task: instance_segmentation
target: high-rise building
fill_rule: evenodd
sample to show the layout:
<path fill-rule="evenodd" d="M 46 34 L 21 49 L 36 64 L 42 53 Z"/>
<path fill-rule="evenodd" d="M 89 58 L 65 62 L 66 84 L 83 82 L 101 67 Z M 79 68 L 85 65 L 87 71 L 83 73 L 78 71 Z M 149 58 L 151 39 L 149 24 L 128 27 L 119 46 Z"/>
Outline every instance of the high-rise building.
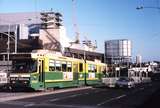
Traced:
<path fill-rule="evenodd" d="M 141 64 L 142 62 L 142 56 L 141 55 L 137 55 L 136 58 L 136 64 Z"/>

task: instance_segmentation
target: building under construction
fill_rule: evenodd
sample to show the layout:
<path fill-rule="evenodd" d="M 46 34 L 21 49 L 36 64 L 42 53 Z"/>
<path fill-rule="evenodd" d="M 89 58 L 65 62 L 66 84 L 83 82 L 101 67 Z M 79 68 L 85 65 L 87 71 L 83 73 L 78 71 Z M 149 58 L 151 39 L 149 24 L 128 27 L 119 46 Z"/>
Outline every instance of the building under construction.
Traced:
<path fill-rule="evenodd" d="M 71 42 L 69 38 L 67 38 L 65 28 L 62 23 L 62 17 L 61 13 L 50 11 L 48 12 L 40 12 L 34 13 L 36 12 L 22 13 L 6 13 L 0 14 L 0 59 L 5 61 L 8 57 L 9 54 L 11 60 L 13 54 L 19 54 L 21 53 L 26 54 L 32 52 L 32 50 L 40 49 L 44 49 L 62 52 L 65 56 L 69 56 L 71 57 L 84 59 L 93 60 L 97 59 L 103 61 L 104 59 L 104 55 L 103 53 L 99 53 L 91 50 L 88 50 L 91 46 L 85 43 L 83 44 Z M 85 48 L 87 47 L 88 49 Z"/>

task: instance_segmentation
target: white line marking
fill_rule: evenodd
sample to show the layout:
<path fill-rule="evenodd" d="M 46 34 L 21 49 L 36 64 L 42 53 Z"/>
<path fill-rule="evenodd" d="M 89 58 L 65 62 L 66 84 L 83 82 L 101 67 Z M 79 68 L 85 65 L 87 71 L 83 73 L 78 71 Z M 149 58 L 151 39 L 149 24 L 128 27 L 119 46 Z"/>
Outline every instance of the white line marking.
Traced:
<path fill-rule="evenodd" d="M 144 88 L 140 88 L 140 90 L 144 90 Z"/>
<path fill-rule="evenodd" d="M 74 94 L 76 95 L 72 95 L 69 97 L 74 97 L 82 95 L 83 94 Z"/>
<path fill-rule="evenodd" d="M 36 105 L 34 104 L 30 103 L 32 104 L 27 104 L 23 106 L 25 107 L 30 107 Z"/>
<path fill-rule="evenodd" d="M 101 91 L 99 91 L 94 91 L 94 93 L 97 93 Z"/>
<path fill-rule="evenodd" d="M 98 104 L 96 105 L 99 106 L 100 106 L 111 101 L 116 100 L 117 100 L 126 96 L 127 95 L 120 95 L 122 96 L 115 97 L 105 101 Z"/>
<path fill-rule="evenodd" d="M 82 95 L 83 94 L 73 94 L 75 95 L 70 95 L 65 97 L 59 98 L 57 98 L 49 100 L 51 102 L 53 102 L 65 99 L 70 98 L 71 98 Z"/>
<path fill-rule="evenodd" d="M 79 96 L 75 94 L 76 95 L 74 95 L 67 96 L 72 98 L 77 96 Z"/>
<path fill-rule="evenodd" d="M 51 102 L 57 101 L 61 99 L 59 98 L 54 99 L 48 100 Z"/>
<path fill-rule="evenodd" d="M 97 90 L 95 91 L 94 92 L 94 93 L 103 92 L 108 90 Z"/>
<path fill-rule="evenodd" d="M 116 97 L 116 99 L 119 99 L 125 97 L 127 95 L 123 95 Z"/>

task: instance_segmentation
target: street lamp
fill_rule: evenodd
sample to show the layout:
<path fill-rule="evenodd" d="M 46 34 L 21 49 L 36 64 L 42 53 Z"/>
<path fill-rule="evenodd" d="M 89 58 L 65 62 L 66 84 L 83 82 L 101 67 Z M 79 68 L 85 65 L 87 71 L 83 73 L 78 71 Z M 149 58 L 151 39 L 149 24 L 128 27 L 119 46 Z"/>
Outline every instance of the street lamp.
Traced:
<path fill-rule="evenodd" d="M 85 70 L 84 68 L 85 72 L 84 76 L 85 80 L 85 85 L 87 85 L 87 81 L 86 68 L 86 52 L 84 48 L 84 58 L 85 68 L 84 66 Z"/>
<path fill-rule="evenodd" d="M 85 48 L 87 45 L 87 41 L 83 41 L 84 48 L 83 51 L 84 56 L 82 57 L 84 57 L 83 60 L 84 58 L 85 68 L 84 66 L 85 70 L 84 68 L 85 72 L 84 75 L 85 85 L 89 85 L 87 83 L 87 77 L 86 68 L 87 70 L 86 63 L 86 56 L 87 58 L 86 53 L 87 49 L 86 51 Z M 85 45 L 86 45 L 86 46 L 85 47 Z"/>
<path fill-rule="evenodd" d="M 160 10 L 160 7 L 149 7 L 139 6 L 135 8 L 138 10 L 140 10 L 145 8 L 156 9 Z"/>
<path fill-rule="evenodd" d="M 7 45 L 8 43 L 7 52 L 7 60 L 8 66 L 8 70 L 7 70 L 9 74 L 9 59 L 10 47 L 10 25 L 9 23 L 8 34 L 8 40 Z"/>

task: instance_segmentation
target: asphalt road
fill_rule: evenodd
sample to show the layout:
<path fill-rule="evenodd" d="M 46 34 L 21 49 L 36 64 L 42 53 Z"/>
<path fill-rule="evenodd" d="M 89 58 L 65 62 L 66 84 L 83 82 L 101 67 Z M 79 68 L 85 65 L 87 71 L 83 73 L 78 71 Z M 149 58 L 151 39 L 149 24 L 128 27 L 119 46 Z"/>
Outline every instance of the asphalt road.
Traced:
<path fill-rule="evenodd" d="M 0 102 L 0 108 L 2 107 L 3 108 L 138 108 L 139 106 L 143 107 L 142 106 L 152 95 L 156 91 L 160 88 L 160 83 L 156 82 L 152 83 L 150 83 L 142 85 L 140 85 L 134 89 L 111 89 L 103 87 L 99 88 L 89 88 L 80 90 L 70 91 L 65 92 L 57 93 L 41 96 L 28 98 L 22 99 L 13 100 Z"/>

